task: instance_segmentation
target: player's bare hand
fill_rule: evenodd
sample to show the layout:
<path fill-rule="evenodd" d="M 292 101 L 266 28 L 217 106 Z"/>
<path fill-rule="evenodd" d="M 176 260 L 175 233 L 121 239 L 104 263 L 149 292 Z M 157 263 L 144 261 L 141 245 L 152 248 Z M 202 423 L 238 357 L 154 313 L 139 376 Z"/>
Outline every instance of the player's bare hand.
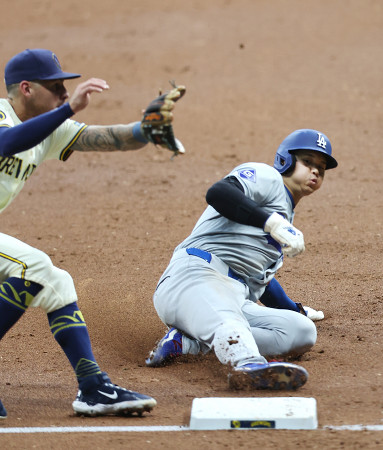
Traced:
<path fill-rule="evenodd" d="M 74 92 L 69 101 L 69 104 L 73 112 L 76 113 L 82 110 L 88 106 L 90 99 L 90 95 L 95 92 L 101 93 L 101 92 L 110 88 L 106 81 L 101 79 L 96 78 L 92 78 L 80 84 L 76 87 Z"/>

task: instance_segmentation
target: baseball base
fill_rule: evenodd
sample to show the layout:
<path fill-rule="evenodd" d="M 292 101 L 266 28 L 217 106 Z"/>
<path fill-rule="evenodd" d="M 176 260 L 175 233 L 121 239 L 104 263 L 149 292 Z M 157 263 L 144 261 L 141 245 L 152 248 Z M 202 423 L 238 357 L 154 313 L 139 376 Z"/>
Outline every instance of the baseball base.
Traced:
<path fill-rule="evenodd" d="M 280 397 L 278 398 L 194 398 L 192 405 L 190 424 L 190 429 L 197 430 L 240 429 L 317 429 L 318 425 L 317 418 L 317 407 L 315 398 L 287 397 Z"/>

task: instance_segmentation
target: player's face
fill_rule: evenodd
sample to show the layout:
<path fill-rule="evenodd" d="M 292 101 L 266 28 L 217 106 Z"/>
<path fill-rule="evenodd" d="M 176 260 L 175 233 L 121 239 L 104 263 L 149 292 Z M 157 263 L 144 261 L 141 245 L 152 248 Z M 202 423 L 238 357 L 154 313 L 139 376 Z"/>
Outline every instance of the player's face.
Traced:
<path fill-rule="evenodd" d="M 324 178 L 326 166 L 326 159 L 324 155 L 319 152 L 308 150 L 299 150 L 293 153 L 296 157 L 296 165 L 294 171 L 290 177 L 287 177 L 285 181 L 288 188 L 300 198 L 309 195 L 317 190 L 321 187 Z"/>
<path fill-rule="evenodd" d="M 52 110 L 60 106 L 65 103 L 68 98 L 68 93 L 64 85 L 64 80 L 40 80 L 38 81 L 31 82 L 32 92 L 33 90 L 33 96 L 30 103 L 29 107 L 34 109 L 33 114 L 38 115 Z"/>

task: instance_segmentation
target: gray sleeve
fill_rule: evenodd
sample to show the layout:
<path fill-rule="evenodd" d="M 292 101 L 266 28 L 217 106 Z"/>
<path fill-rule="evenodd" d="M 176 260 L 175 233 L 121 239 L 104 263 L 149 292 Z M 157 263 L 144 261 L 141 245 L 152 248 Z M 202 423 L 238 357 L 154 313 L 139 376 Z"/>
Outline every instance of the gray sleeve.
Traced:
<path fill-rule="evenodd" d="M 285 189 L 281 175 L 272 167 L 262 163 L 246 163 L 234 169 L 228 176 L 235 176 L 241 183 L 244 188 L 245 194 L 260 206 L 267 208 L 270 213 L 276 211 L 284 211 L 285 199 Z"/>

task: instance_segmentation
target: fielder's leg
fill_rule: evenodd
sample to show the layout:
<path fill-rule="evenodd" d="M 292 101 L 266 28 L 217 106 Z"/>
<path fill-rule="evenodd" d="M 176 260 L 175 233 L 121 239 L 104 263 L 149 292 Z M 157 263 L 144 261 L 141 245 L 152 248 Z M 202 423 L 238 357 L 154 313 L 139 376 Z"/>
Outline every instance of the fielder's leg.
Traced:
<path fill-rule="evenodd" d="M 0 340 L 21 317 L 27 309 L 34 297 L 40 292 L 43 287 L 37 283 L 31 282 L 20 278 L 12 277 L 9 278 L 0 285 Z M 0 400 L 0 419 L 4 419 L 8 416 L 6 410 Z"/>
<path fill-rule="evenodd" d="M 2 254 L 0 261 L 0 275 L 4 281 L 0 286 L 0 339 L 17 321 L 29 306 L 34 307 L 40 307 L 48 314 L 48 318 L 53 335 L 66 354 L 74 370 L 80 386 L 79 394 L 73 405 L 75 411 L 90 415 L 101 414 L 114 414 L 123 412 L 127 413 L 149 411 L 156 405 L 156 401 L 150 397 L 121 388 L 112 384 L 106 374 L 102 372 L 94 358 L 87 329 L 82 315 L 77 306 L 77 295 L 72 278 L 69 273 L 54 266 L 50 258 L 45 253 L 10 236 L 0 233 L 0 239 Z"/>
<path fill-rule="evenodd" d="M 53 335 L 65 353 L 75 372 L 79 386 L 79 391 L 73 406 L 75 413 L 93 416 L 97 415 L 118 414 L 129 414 L 136 413 L 141 414 L 145 411 L 150 411 L 156 405 L 156 401 L 151 397 L 113 385 L 106 373 L 101 372 L 93 354 L 89 334 L 83 316 L 75 302 L 48 314 L 49 325 Z"/>
<path fill-rule="evenodd" d="M 0 285 L 0 340 L 21 317 L 25 312 L 31 303 L 34 297 L 40 292 L 43 287 L 39 284 L 20 278 L 13 277 L 9 278 Z"/>
<path fill-rule="evenodd" d="M 78 307 L 76 302 L 75 302 L 47 314 L 48 319 L 51 331 L 54 337 L 65 353 L 74 370 L 80 386 L 83 380 L 87 377 L 100 374 L 101 370 L 96 362 L 92 351 L 91 344 L 86 324 L 82 314 Z"/>
<path fill-rule="evenodd" d="M 2 403 L 0 399 L 0 419 L 5 419 L 7 417 L 7 413 L 5 408 Z"/>

